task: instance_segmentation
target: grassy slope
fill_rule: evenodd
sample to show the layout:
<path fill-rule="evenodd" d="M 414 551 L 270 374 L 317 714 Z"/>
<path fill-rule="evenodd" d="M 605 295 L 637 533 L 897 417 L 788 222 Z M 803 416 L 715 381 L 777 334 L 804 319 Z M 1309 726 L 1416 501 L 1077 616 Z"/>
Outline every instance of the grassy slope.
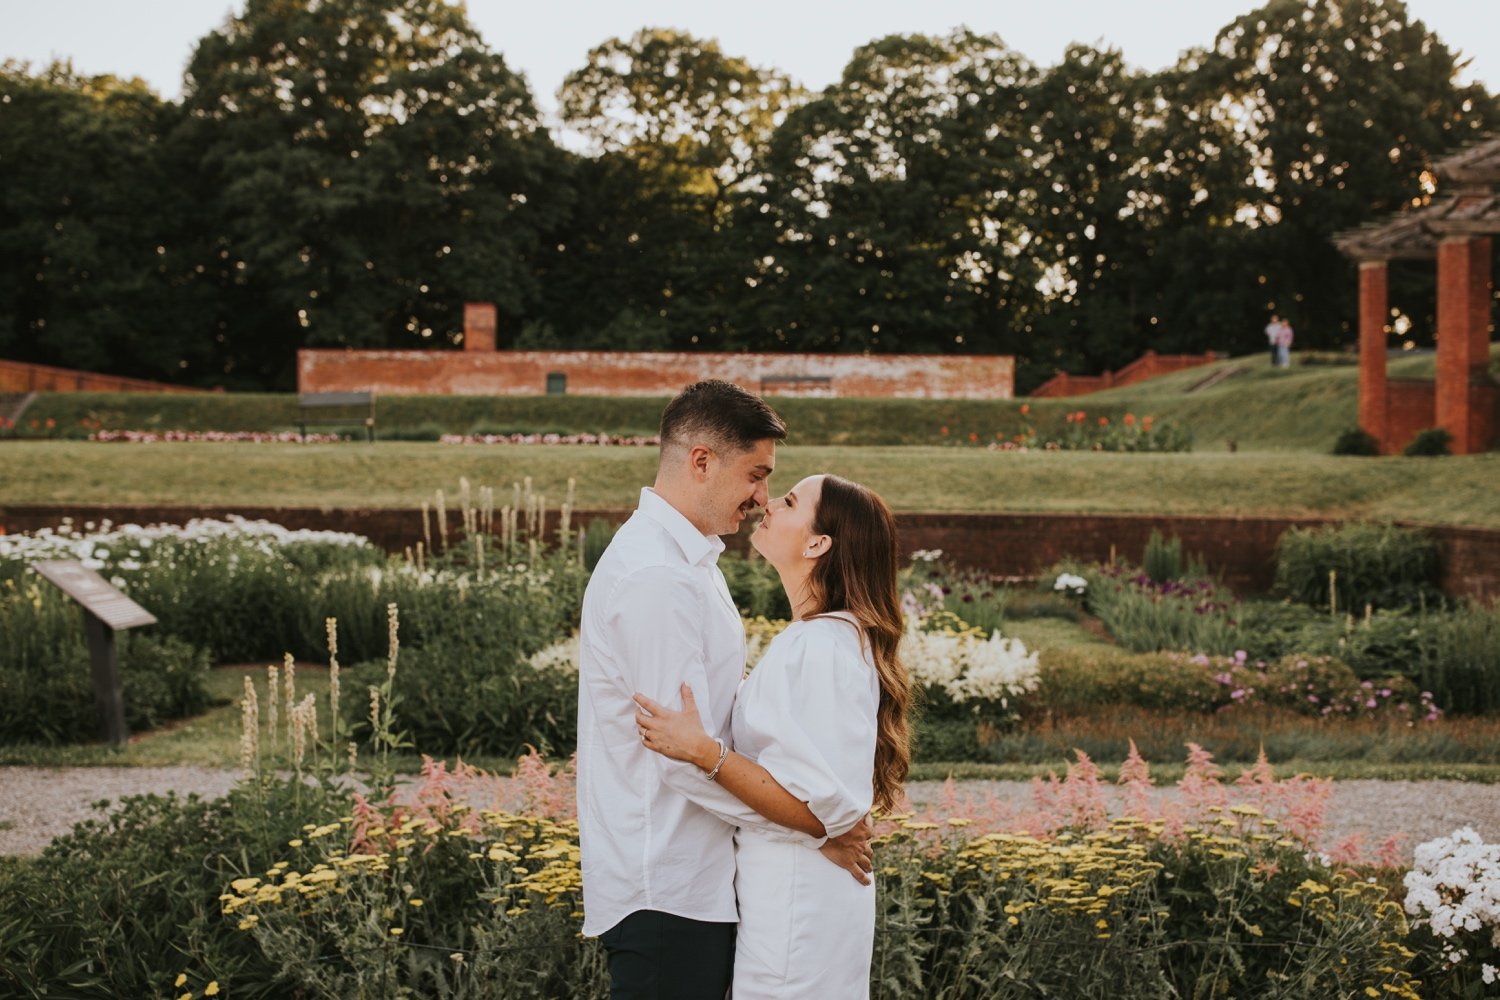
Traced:
<path fill-rule="evenodd" d="M 1358 517 L 1500 527 L 1500 453 L 1449 459 L 1358 459 L 1303 453 L 1193 453 L 1150 455 L 1062 452 L 1003 453 L 979 449 L 790 447 L 781 449 L 773 488 L 785 488 L 811 472 L 831 470 L 875 486 L 897 510 L 945 512 L 1095 512 Z M 577 508 L 633 507 L 639 487 L 653 478 L 655 449 L 560 446 L 455 446 L 413 443 L 310 445 L 250 444 L 92 444 L 84 442 L 11 442 L 0 445 L 0 504 L 43 503 L 181 504 L 314 507 L 415 507 L 440 488 L 454 496 L 461 475 L 477 486 L 494 486 L 505 504 L 511 484 L 528 475 L 553 506 L 562 499 L 569 476 L 577 478 Z"/>

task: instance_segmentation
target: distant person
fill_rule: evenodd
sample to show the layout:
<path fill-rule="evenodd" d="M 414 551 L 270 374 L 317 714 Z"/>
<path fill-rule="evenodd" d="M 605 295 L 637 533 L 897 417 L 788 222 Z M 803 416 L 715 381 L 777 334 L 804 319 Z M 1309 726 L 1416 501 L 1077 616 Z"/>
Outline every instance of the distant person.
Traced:
<path fill-rule="evenodd" d="M 1290 353 L 1294 337 L 1294 332 L 1292 326 L 1284 320 L 1279 323 L 1280 327 L 1276 341 L 1277 365 L 1282 368 L 1290 367 Z"/>
<path fill-rule="evenodd" d="M 1280 358 L 1279 341 L 1283 324 L 1278 314 L 1273 314 L 1264 330 L 1268 343 L 1271 366 L 1278 367 Z"/>

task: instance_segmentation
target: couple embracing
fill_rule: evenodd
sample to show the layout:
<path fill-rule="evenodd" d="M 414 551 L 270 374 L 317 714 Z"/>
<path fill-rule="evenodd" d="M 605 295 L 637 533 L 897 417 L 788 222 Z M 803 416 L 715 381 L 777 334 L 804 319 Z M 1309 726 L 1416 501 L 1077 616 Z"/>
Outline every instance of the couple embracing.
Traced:
<path fill-rule="evenodd" d="M 896 584 L 898 558 L 894 518 L 876 493 L 832 475 L 811 475 L 774 500 L 767 487 L 786 424 L 762 399 L 728 382 L 706 381 L 687 387 L 663 411 L 658 476 L 595 567 L 583 602 L 577 770 L 586 936 L 600 936 L 607 952 L 613 998 L 866 998 L 876 916 L 868 811 L 895 804 L 909 763 L 907 674 L 896 653 L 903 629 Z M 724 542 L 758 508 L 765 512 L 750 541 L 780 574 L 794 617 L 745 679 L 745 634 L 717 561 Z"/>

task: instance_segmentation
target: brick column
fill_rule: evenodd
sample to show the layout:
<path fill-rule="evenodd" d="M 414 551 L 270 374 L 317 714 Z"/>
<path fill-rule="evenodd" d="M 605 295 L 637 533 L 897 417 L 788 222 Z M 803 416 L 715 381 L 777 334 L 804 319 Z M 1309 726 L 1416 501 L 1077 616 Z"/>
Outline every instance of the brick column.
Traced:
<path fill-rule="evenodd" d="M 1440 242 L 1438 260 L 1438 348 L 1435 422 L 1453 435 L 1452 449 L 1455 454 L 1467 454 L 1485 450 L 1488 420 L 1480 418 L 1476 407 L 1487 404 L 1488 397 L 1477 392 L 1473 382 L 1484 375 L 1488 367 L 1492 287 L 1492 240 L 1488 237 L 1449 237 Z"/>
<path fill-rule="evenodd" d="M 1387 340 L 1388 294 L 1388 261 L 1362 261 L 1359 266 L 1359 426 L 1378 441 L 1381 454 L 1397 453 L 1403 443 L 1388 440 Z"/>
<path fill-rule="evenodd" d="M 494 303 L 464 303 L 464 338 L 463 345 L 465 351 L 494 351 L 496 347 L 497 311 Z"/>

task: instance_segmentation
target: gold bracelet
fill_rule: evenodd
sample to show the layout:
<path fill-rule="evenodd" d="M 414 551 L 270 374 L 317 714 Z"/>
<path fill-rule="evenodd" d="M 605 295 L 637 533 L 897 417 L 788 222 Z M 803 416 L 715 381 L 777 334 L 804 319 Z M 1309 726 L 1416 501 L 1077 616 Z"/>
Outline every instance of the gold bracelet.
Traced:
<path fill-rule="evenodd" d="M 713 768 L 705 774 L 705 778 L 710 781 L 714 781 L 728 756 L 729 749 L 724 740 L 718 738 L 714 738 L 720 749 L 719 756 L 717 762 Z"/>

